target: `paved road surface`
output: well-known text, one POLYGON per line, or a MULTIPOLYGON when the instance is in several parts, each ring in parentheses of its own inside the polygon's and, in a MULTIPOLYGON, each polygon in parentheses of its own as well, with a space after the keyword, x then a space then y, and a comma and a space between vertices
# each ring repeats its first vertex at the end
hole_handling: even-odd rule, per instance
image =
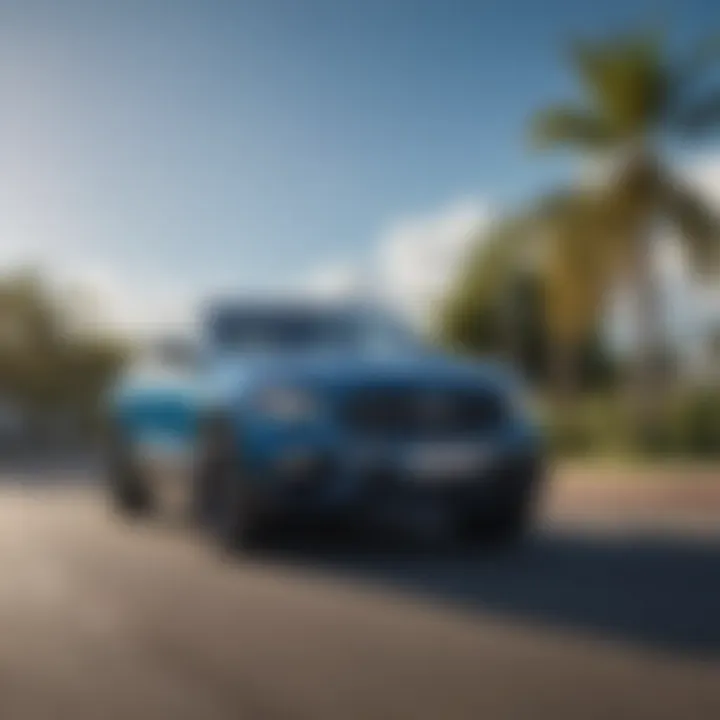
POLYGON ((680 718, 684 720, 720 717, 720 537, 713 527, 715 509, 671 523, 663 534, 649 532, 680 514, 661 513, 644 525, 618 512, 618 501, 558 504, 538 537, 514 553, 434 556, 410 550, 304 543, 292 550, 277 550, 253 561, 226 563, 198 539, 171 527, 125 525, 112 519, 91 487, 54 488, 6 477, 0 492, 0 719, 5 720, 165 720, 386 719, 617 718, 680 718))

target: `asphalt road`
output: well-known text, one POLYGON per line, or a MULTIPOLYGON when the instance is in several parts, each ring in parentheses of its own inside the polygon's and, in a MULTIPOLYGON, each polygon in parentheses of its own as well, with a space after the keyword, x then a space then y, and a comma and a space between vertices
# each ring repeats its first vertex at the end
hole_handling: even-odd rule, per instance
POLYGON ((110 516, 96 490, 69 481, 35 482, 31 472, 17 478, 6 472, 0 493, 0 718, 4 720, 100 720, 331 719, 376 718, 422 720, 529 718, 720 718, 720 534, 714 526, 720 515, 706 500, 680 514, 677 501, 656 512, 619 511, 633 503, 577 493, 569 503, 552 502, 538 535, 513 553, 426 553, 410 548, 361 546, 348 540, 327 544, 305 540, 252 559, 227 562, 191 532, 166 525, 127 525, 110 516))

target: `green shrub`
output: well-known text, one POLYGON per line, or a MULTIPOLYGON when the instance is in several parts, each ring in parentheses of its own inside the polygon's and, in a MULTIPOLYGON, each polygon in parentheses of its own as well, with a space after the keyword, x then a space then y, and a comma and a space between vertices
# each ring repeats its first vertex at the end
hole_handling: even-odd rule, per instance
POLYGON ((561 456, 578 456, 592 453, 596 444, 592 433, 588 427, 576 417, 556 418, 550 421, 545 428, 549 447, 552 453, 561 456))
POLYGON ((700 457, 720 457, 720 388, 703 388, 689 394, 680 401, 675 420, 676 425, 675 429, 678 449, 682 454, 700 457))
POLYGON ((675 421, 670 417, 662 417, 648 428, 634 428, 629 431, 627 444, 630 451, 640 455, 655 458, 671 457, 682 453, 675 421))
POLYGON ((620 396, 581 397, 562 413, 548 408, 543 417, 548 444, 552 451, 561 456, 603 455, 657 458, 681 457, 690 458, 720 458, 720 388, 699 388, 683 390, 667 398, 650 427, 639 428, 633 417, 628 399, 620 396))
POLYGON ((574 456, 614 453, 619 444, 617 434, 621 424, 616 416, 618 407, 612 403, 600 402, 587 398, 581 402, 560 411, 548 411, 545 416, 546 437, 551 451, 561 456, 574 456))

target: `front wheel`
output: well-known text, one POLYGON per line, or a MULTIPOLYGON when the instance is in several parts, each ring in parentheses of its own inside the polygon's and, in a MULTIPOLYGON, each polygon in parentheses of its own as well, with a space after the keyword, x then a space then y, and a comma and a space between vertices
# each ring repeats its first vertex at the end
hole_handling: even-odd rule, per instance
POLYGON ((512 497, 507 499, 491 511, 485 512, 477 516, 466 517, 460 524, 459 533, 462 540, 471 544, 478 543, 503 547, 515 546, 525 538, 531 529, 534 516, 534 509, 533 494, 527 491, 518 492, 512 497))
POLYGON ((241 476, 233 472, 225 481, 220 498, 220 505, 217 512, 214 531, 220 546, 225 552, 234 553, 256 549, 261 546, 266 535, 266 530, 258 514, 253 509, 241 476))
POLYGON ((132 518, 151 515, 155 508, 155 504, 149 486, 133 459, 127 443, 123 442, 118 433, 113 433, 106 448, 105 469, 112 507, 118 514, 132 518))
POLYGON ((207 423, 201 434, 195 481, 195 514, 201 525, 205 527, 223 550, 232 553, 257 547, 266 533, 259 514, 253 506, 248 489, 248 478, 243 468, 241 454, 230 429, 222 422, 216 420, 207 423))

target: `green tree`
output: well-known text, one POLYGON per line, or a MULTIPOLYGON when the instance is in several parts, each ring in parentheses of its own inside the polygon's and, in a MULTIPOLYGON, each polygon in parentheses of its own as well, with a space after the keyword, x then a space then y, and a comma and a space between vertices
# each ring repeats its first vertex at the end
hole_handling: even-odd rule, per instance
MULTIPOLYGON (((574 302, 563 303, 557 292, 567 290, 568 283, 559 284, 547 276, 549 251, 558 239, 559 229, 570 229, 568 208, 579 206, 581 198, 580 194, 556 193, 526 213, 502 219, 476 240, 474 252, 465 264, 446 300, 441 319, 441 334, 447 343, 467 353, 501 355, 520 366, 526 376, 537 383, 554 382, 559 398, 571 396, 576 380, 584 387, 594 387, 612 380, 612 363, 597 325, 597 314, 588 312, 577 300, 588 287, 571 287, 574 302)), ((574 259, 575 254, 566 252, 563 257, 574 259)), ((571 237, 581 237, 576 232, 571 237)))
POLYGON ((518 324, 516 316, 518 305, 515 290, 520 269, 518 264, 530 237, 526 219, 518 216, 505 218, 497 222, 486 232, 476 238, 473 253, 463 266, 444 304, 440 319, 440 335, 448 344, 469 352, 485 351, 503 355, 512 361, 518 354, 518 324))
POLYGON ((75 329, 66 309, 39 275, 32 272, 24 272, 0 278, 0 401, 20 410, 38 433, 56 416, 69 417, 87 426, 97 413, 102 395, 120 369, 125 357, 125 350, 121 343, 95 333, 81 332, 75 329))
POLYGON ((701 45, 683 61, 673 61, 662 39, 655 35, 639 33, 573 45, 569 60, 581 83, 583 98, 580 104, 551 107, 537 114, 532 125, 532 135, 539 147, 567 146, 612 163, 613 169, 594 195, 566 213, 559 225, 550 268, 557 298, 551 305, 559 315, 568 307, 568 299, 579 293, 581 311, 599 311, 608 286, 623 273, 628 273, 635 288, 638 312, 638 385, 645 412, 652 407, 649 401, 657 389, 653 364, 658 349, 665 346, 657 283, 652 264, 656 228, 662 223, 675 228, 694 267, 703 277, 717 271, 720 258, 720 229, 712 211, 673 173, 662 152, 663 144, 669 136, 698 139, 720 127, 720 89, 698 97, 699 82, 720 54, 717 42, 701 45))

